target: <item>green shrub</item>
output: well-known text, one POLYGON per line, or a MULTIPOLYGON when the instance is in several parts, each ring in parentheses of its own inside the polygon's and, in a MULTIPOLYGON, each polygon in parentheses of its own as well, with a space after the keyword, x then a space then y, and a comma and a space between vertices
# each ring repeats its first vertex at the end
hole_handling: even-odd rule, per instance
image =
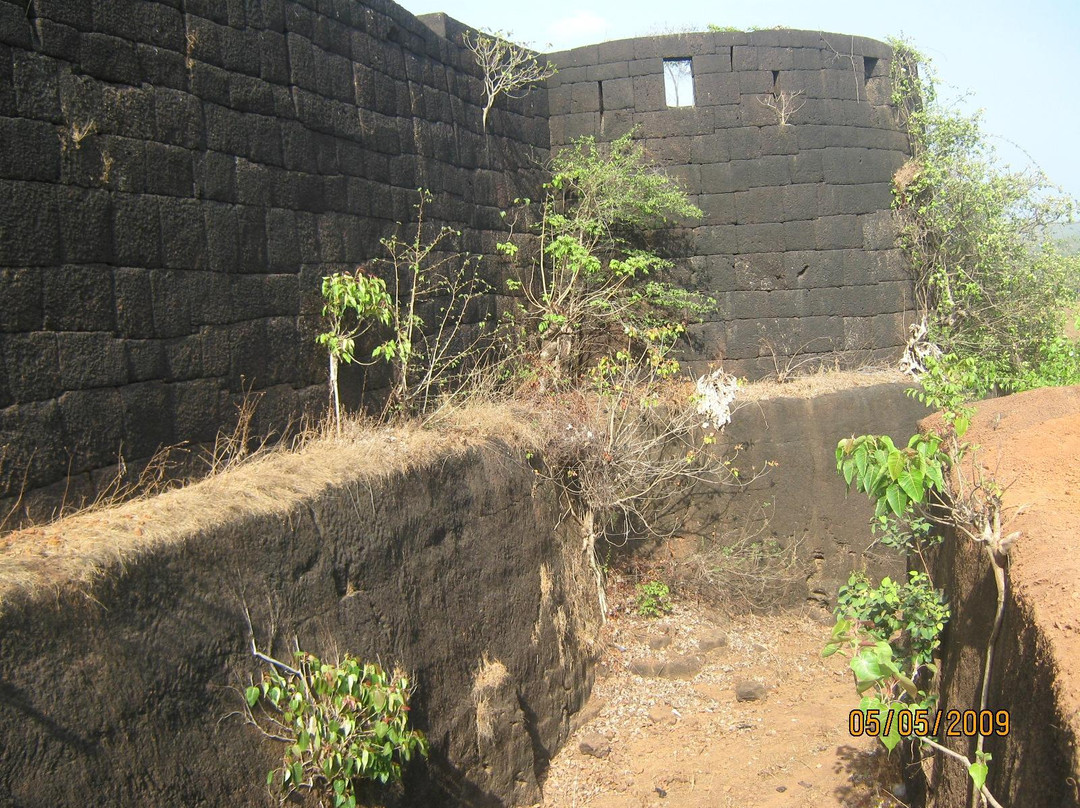
POLYGON ((378 664, 362 663, 347 655, 339 665, 323 662, 311 654, 297 650, 295 657, 296 669, 275 661, 259 683, 246 688, 245 695, 249 710, 262 706, 260 718, 250 713, 253 722, 269 736, 288 741, 282 766, 267 773, 267 785, 277 784, 285 797, 303 788, 324 791, 335 808, 357 808, 357 788, 363 781, 395 782, 401 779, 402 767, 414 754, 427 755, 427 743, 423 733, 409 728, 410 681, 398 672, 390 676, 378 664))
POLYGON ((640 616, 654 618, 670 613, 672 609, 670 598, 670 588, 665 584, 657 580, 639 584, 636 588, 636 598, 635 603, 637 612, 640 616))
POLYGON ((865 574, 858 572, 852 573, 847 584, 838 590, 836 616, 858 622, 862 630, 879 640, 889 642, 894 650, 894 658, 903 670, 911 670, 932 662, 934 653, 940 644, 940 635, 950 615, 950 609, 939 591, 934 589, 929 576, 914 570, 909 572, 909 582, 899 583, 886 576, 877 587, 873 587, 865 574))
POLYGON ((1064 317, 1076 300, 1080 256, 1064 254, 1053 239, 1052 225, 1071 219, 1075 205, 1038 170, 1014 171, 1001 164, 981 127, 980 115, 963 115, 938 101, 935 78, 926 59, 904 42, 894 42, 893 76, 894 100, 909 133, 913 158, 896 176, 893 202, 902 223, 902 241, 915 271, 917 306, 928 318, 929 338, 948 357, 974 361, 974 372, 968 376, 968 396, 981 397, 996 390, 1011 391, 1080 380, 1080 362, 1075 343, 1063 336, 1064 317))

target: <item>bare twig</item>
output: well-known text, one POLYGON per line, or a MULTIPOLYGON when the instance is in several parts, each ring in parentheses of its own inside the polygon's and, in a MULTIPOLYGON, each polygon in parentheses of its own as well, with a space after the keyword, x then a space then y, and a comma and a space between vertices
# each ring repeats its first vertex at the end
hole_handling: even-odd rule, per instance
POLYGON ((800 101, 796 100, 802 94, 802 90, 791 93, 787 91, 759 96, 758 100, 764 106, 773 110, 777 117, 778 123, 782 127, 788 125, 790 118, 804 106, 806 100, 800 101))

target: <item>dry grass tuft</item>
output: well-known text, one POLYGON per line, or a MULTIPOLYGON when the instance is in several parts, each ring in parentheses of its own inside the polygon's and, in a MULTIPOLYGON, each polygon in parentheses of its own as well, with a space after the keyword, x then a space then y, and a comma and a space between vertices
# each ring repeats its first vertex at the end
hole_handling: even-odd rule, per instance
POLYGON ((491 743, 494 739, 494 723, 495 717, 489 696, 492 692, 499 689, 509 678, 509 673, 504 664, 497 659, 492 659, 485 653, 482 658, 481 665, 474 679, 472 694, 474 700, 478 743, 491 743))
POLYGON ((799 376, 783 383, 772 380, 752 382, 740 386, 735 403, 751 402, 783 397, 810 398, 842 390, 888 383, 911 383, 911 377, 895 369, 848 370, 824 370, 799 376))

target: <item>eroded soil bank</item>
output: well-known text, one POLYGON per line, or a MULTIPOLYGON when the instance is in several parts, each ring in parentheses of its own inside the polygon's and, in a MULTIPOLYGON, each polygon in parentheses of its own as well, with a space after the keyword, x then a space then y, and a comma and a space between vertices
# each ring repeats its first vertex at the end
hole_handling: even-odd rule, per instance
MULTIPOLYGON (((969 479, 979 474, 1002 485, 1006 522, 1002 533, 1021 532, 1010 554, 1010 587, 991 678, 988 708, 1009 711, 1012 729, 1007 737, 988 737, 986 747, 993 755, 987 786, 1003 804, 1028 808, 1055 808, 1080 804, 1077 798, 1080 769, 1077 747, 1080 730, 1080 559, 1076 548, 1080 529, 1080 387, 1036 390, 980 403, 966 439, 974 445, 977 465, 964 468, 969 479)), ((944 644, 942 709, 977 710, 984 655, 996 605, 996 591, 985 551, 966 539, 947 543, 937 562, 937 584, 945 587, 954 610, 944 644)), ((967 805, 970 779, 962 766, 938 763, 930 773, 931 805, 941 808, 967 805)), ((945 739, 948 745, 970 757, 975 739, 959 737, 945 739)))

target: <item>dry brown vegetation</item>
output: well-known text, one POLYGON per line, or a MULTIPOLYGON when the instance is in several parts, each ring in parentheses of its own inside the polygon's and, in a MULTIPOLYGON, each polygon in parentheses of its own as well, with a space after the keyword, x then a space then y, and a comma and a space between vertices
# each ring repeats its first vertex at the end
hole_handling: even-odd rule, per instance
POLYGON ((297 503, 341 482, 368 482, 429 464, 442 456, 497 441, 515 448, 539 447, 542 430, 526 409, 510 404, 468 406, 446 414, 438 428, 388 427, 355 418, 346 424, 339 439, 331 430, 308 431, 290 445, 268 449, 194 484, 123 504, 94 507, 49 524, 17 530, 0 537, 0 607, 19 593, 32 594, 90 582, 107 566, 122 564, 155 547, 183 541, 187 537, 245 516, 284 513, 297 503))
MULTIPOLYGON (((181 541, 194 534, 245 516, 285 513, 297 503, 341 482, 368 482, 430 464, 442 456, 497 442, 517 449, 559 453, 568 423, 580 422, 589 406, 578 393, 557 397, 464 403, 442 408, 422 424, 410 423, 388 426, 357 418, 347 421, 339 437, 330 428, 307 429, 287 443, 247 450, 247 434, 238 442, 236 435, 219 438, 208 477, 188 485, 126 502, 102 501, 83 511, 52 522, 0 535, 0 607, 19 593, 33 594, 91 582, 108 565, 122 564, 155 547, 181 541)), ((808 397, 846 388, 903 380, 898 371, 814 373, 786 383, 758 382, 740 386, 737 404, 782 396, 808 397)), ((683 397, 686 391, 673 384, 671 401, 683 397)))

